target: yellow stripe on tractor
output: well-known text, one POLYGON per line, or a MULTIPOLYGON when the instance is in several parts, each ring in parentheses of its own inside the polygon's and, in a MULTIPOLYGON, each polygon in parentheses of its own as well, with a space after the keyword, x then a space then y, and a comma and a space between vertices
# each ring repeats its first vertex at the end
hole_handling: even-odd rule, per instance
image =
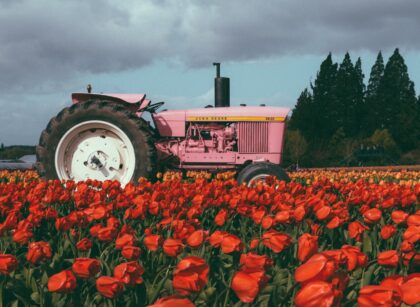
POLYGON ((200 121, 204 122, 211 121, 235 122, 244 121, 261 121, 280 122, 285 121, 285 117, 275 117, 255 116, 188 116, 186 121, 200 121))

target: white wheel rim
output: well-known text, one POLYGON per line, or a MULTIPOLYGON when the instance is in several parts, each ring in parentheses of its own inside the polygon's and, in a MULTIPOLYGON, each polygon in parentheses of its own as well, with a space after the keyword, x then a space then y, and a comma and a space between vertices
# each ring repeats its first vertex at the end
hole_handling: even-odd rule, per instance
POLYGON ((258 175, 257 175, 251 178, 248 182, 248 187, 250 187, 254 184, 259 181, 261 181, 265 182, 265 178, 271 175, 267 174, 260 174, 258 175))
POLYGON ((66 180, 82 181, 88 179, 93 179, 102 181, 107 180, 118 180, 123 185, 127 184, 133 177, 135 168, 135 152, 132 143, 127 135, 117 126, 108 122, 97 120, 92 120, 80 123, 74 126, 68 131, 64 135, 59 142, 55 154, 55 167, 59 179, 66 180))

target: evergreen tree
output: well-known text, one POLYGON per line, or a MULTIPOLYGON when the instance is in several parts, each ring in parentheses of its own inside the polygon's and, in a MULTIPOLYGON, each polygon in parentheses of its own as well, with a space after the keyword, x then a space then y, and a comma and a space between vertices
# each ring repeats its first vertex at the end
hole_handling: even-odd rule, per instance
POLYGON ((400 54, 397 47, 385 66, 384 74, 380 82, 378 89, 378 115, 379 125, 378 129, 388 129, 391 134, 396 141, 398 146, 404 151, 406 151, 414 148, 420 137, 419 117, 419 110, 414 88, 414 83, 410 80, 406 66, 403 58, 400 54))
POLYGON ((313 100, 312 95, 309 90, 306 88, 300 95, 298 99, 295 107, 293 110, 292 116, 289 125, 290 129, 295 129, 300 130, 305 137, 310 138, 312 137, 315 126, 314 118, 312 113, 313 111, 313 100))
POLYGON ((369 98, 376 97, 377 94, 380 81, 382 79, 384 72, 384 66, 383 57, 381 51, 380 51, 377 56, 377 57, 376 61, 372 67, 366 93, 366 98, 369 98))
POLYGON ((312 135, 316 138, 326 140, 334 133, 336 129, 335 118, 337 113, 336 94, 335 88, 337 72, 337 64, 333 62, 331 53, 329 53, 326 59, 322 63, 313 86, 311 85, 313 93, 313 110, 312 115, 314 119, 314 125, 315 129, 312 131, 312 135))
POLYGON ((352 137, 361 133, 361 121, 363 97, 363 74, 361 70, 361 62, 359 58, 358 63, 358 68, 354 67, 351 61, 350 55, 347 52, 338 70, 336 84, 336 89, 337 107, 335 108, 336 114, 336 120, 333 126, 336 130, 342 127, 346 136, 352 137))
POLYGON ((363 81, 364 79, 364 75, 362 69, 362 65, 361 58, 359 57, 356 62, 355 65, 355 69, 357 77, 357 79, 359 83, 359 85, 362 89, 362 90, 363 96, 366 90, 366 87, 363 81))
POLYGON ((368 84, 366 92, 366 96, 364 108, 364 112, 363 125, 365 133, 365 136, 372 134, 376 129, 380 127, 379 118, 379 113, 380 105, 378 99, 378 91, 379 85, 384 73, 384 64, 382 54, 383 53, 379 52, 376 61, 372 67, 368 84))

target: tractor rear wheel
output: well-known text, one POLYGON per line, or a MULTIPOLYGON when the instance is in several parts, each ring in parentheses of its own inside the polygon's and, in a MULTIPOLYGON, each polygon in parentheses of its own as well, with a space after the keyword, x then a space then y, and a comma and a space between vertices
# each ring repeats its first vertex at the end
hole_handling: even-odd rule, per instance
POLYGON ((259 181, 264 181, 269 176, 274 176, 289 183, 290 179, 286 172, 278 165, 266 162, 262 162, 260 163, 254 163, 247 166, 239 172, 237 179, 239 184, 246 183, 249 187, 259 181))
POLYGON ((120 104, 106 101, 89 101, 76 104, 62 110, 56 117, 52 118, 46 128, 42 133, 37 148, 37 168, 41 175, 49 179, 54 179, 82 181, 87 179, 106 180, 119 180, 123 185, 140 177, 152 178, 155 174, 156 162, 156 150, 150 128, 146 122, 120 104))

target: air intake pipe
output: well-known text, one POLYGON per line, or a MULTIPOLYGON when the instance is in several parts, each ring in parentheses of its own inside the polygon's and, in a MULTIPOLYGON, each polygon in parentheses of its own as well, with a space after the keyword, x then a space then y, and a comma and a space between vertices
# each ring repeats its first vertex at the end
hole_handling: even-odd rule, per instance
POLYGON ((216 66, 216 75, 214 87, 215 87, 215 107, 230 107, 230 79, 226 77, 220 77, 220 63, 213 63, 214 66, 216 66))

